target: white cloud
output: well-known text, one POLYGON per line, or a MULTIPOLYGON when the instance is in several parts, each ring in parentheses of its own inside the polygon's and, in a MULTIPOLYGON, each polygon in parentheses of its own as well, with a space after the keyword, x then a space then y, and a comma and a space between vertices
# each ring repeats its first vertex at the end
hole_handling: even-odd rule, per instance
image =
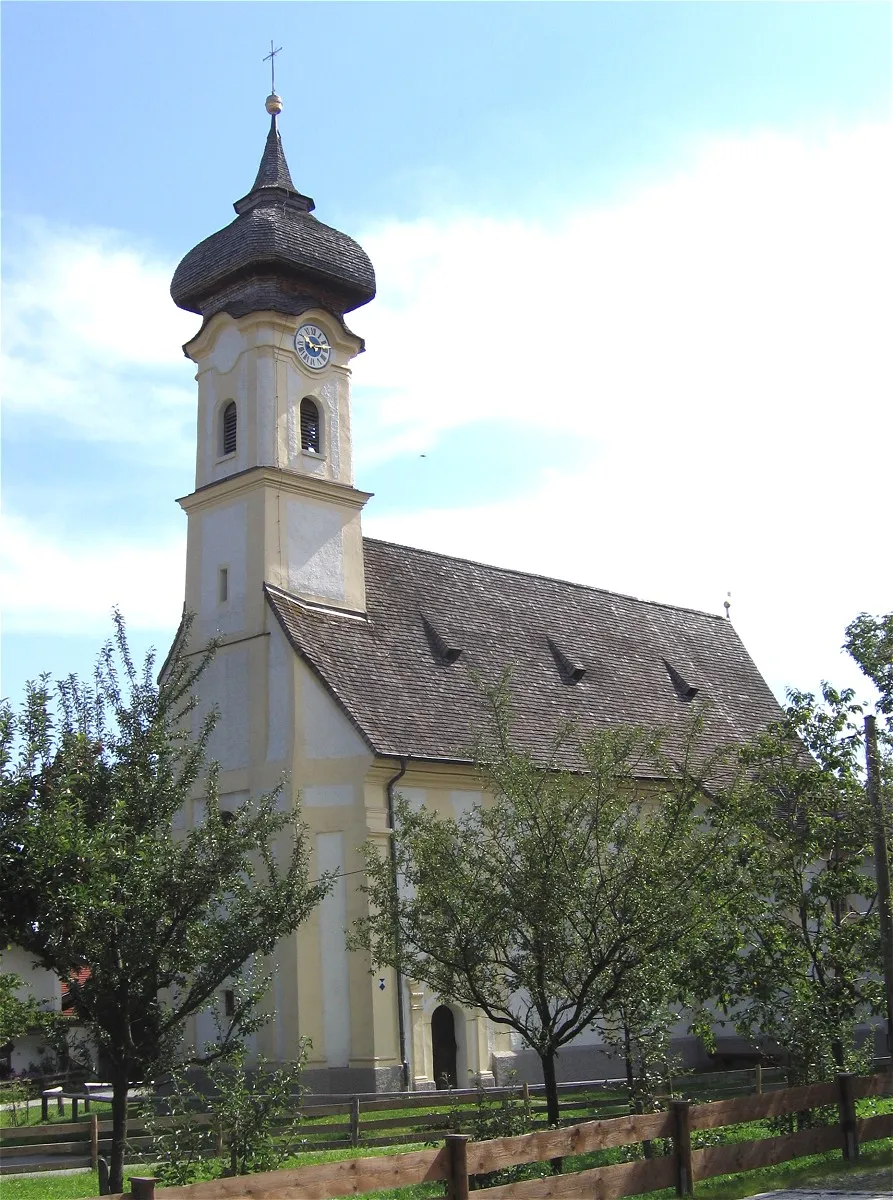
POLYGON ((177 538, 160 543, 93 538, 83 543, 63 541, 25 519, 6 512, 0 530, 0 593, 3 597, 3 633, 95 634, 104 638, 108 633, 112 608, 119 606, 132 630, 175 630, 184 604, 185 540, 177 538))
POLYGON ((889 128, 871 127, 806 143, 773 135, 708 145, 684 174, 637 191, 609 208, 580 208, 556 220, 510 221, 470 216, 383 225, 362 238, 382 281, 378 300, 356 317, 370 347, 354 370, 358 387, 369 386, 380 435, 362 454, 385 459, 393 446, 430 444, 441 431, 496 418, 536 427, 547 408, 550 424, 616 453, 648 444, 715 448, 717 431, 733 429, 738 453, 763 451, 782 440, 805 436, 815 449, 834 445, 841 404, 875 404, 890 382, 885 342, 891 315, 891 180, 889 128))
POLYGON ((136 443, 150 462, 193 457, 194 371, 183 357, 179 346, 195 333, 200 319, 175 308, 167 292, 174 264, 159 261, 148 251, 128 245, 123 234, 103 229, 81 230, 61 229, 36 221, 18 221, 8 235, 4 266, 2 371, 4 412, 34 424, 52 423, 55 435, 111 444, 136 443))

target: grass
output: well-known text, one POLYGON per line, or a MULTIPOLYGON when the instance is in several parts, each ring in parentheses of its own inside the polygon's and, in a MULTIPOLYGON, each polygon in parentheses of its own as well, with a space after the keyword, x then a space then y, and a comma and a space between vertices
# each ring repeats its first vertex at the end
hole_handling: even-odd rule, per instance
MULTIPOLYGON (((833 1151, 766 1168, 705 1181, 697 1185, 697 1200, 735 1200, 761 1192, 787 1188, 856 1170, 881 1169, 890 1164, 893 1139, 873 1144, 855 1165, 844 1162, 839 1152, 833 1151)), ((36 1178, 5 1176, 0 1183, 0 1200, 68 1200, 98 1196, 98 1180, 95 1171, 70 1175, 49 1173, 36 1178)), ((428 1142, 420 1131, 420 1140, 410 1145, 325 1149, 305 1152, 287 1161, 283 1169, 353 1158, 395 1154, 440 1143, 442 1132, 431 1134, 428 1142)), ((574 1111, 597 1118, 614 1115, 616 1100, 601 1093, 570 1102, 564 1107, 569 1116, 574 1111)), ((444 1194, 442 1184, 425 1184, 375 1193, 377 1200, 437 1200, 444 1194)), ((619 1148, 588 1155, 568 1157, 565 1161, 568 1170, 579 1170, 629 1159, 629 1148, 619 1148)), ((775 1135, 775 1131, 763 1120, 722 1128, 721 1140, 725 1143, 775 1135)), ((858 1101, 859 1116, 893 1111, 893 1096, 858 1101)), ((676 1193, 669 1189, 644 1195, 640 1200, 669 1200, 676 1193)), ((145 1164, 129 1167, 125 1176, 151 1174, 151 1165, 145 1164)), ((369 1116, 418 1115, 419 1109, 397 1109, 369 1116)), ((69 1118, 70 1109, 64 1116, 53 1113, 51 1124, 69 1118)), ((451 1106, 445 1098, 436 1108, 447 1113, 451 1106)), ((28 1124, 39 1124, 40 1107, 30 1112, 37 1117, 28 1124)), ((705 1131, 711 1143, 720 1131, 705 1131)), ((94 1107, 101 1112, 110 1106, 98 1102, 94 1107)), ((315 1120, 307 1129, 309 1136, 318 1124, 315 1120)), ((696 1147, 704 1134, 694 1133, 696 1147)), ((344 1121, 341 1114, 333 1120, 344 1121)))
MULTIPOLYGON (((18 1127, 28 1127, 44 1124, 41 1119, 41 1107, 38 1103, 26 1109, 22 1106, 18 1106, 15 1112, 8 1109, 0 1110, 0 1128, 7 1129, 18 1127)), ((71 1121, 72 1105, 70 1101, 63 1101, 63 1111, 58 1113, 56 1101, 52 1100, 49 1107, 47 1125, 71 1121)), ((103 1120, 111 1118, 111 1102, 93 1100, 91 1104, 91 1114, 95 1113, 103 1120)), ((79 1103, 78 1120, 85 1119, 83 1103, 79 1103)))

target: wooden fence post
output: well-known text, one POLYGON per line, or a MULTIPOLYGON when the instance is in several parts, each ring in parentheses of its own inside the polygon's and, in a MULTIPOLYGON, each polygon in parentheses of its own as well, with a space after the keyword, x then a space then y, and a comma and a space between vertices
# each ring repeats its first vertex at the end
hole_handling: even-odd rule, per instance
POLYGON ((156 1179, 153 1177, 142 1177, 132 1176, 130 1180, 131 1186, 131 1195, 134 1200, 154 1200, 156 1179))
POLYGON ((858 1130, 856 1123, 855 1101, 853 1091, 853 1084, 854 1074, 849 1072, 838 1074, 837 1078, 839 1093, 838 1101, 839 1115, 843 1141, 843 1155, 845 1159, 856 1159, 859 1155, 858 1130))
POLYGON ((354 1096, 351 1101, 350 1124, 350 1146, 356 1148, 359 1144, 360 1106, 359 1096, 354 1096))
POLYGON ((762 1094, 762 1065, 758 1062, 755 1067, 755 1091, 757 1095, 762 1094))
POLYGON ((467 1148, 468 1136, 460 1134, 448 1134, 445 1139, 448 1157, 447 1200, 468 1200, 469 1192, 469 1181, 467 1167, 467 1148))
POLYGON ((90 1151, 91 1169, 98 1170, 99 1144, 98 1119, 97 1114, 93 1113, 90 1119, 90 1151))
POLYGON ((690 1102, 686 1100, 673 1100, 670 1107, 674 1117, 674 1133, 673 1138, 676 1163, 676 1189, 679 1196, 689 1195, 693 1193, 693 1178, 690 1124, 690 1102))

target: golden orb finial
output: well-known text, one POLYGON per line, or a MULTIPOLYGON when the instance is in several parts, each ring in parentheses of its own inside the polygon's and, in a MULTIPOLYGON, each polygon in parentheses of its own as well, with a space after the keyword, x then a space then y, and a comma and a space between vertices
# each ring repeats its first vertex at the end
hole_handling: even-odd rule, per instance
POLYGON ((273 91, 266 99, 265 106, 267 113, 274 115, 281 113, 283 107, 283 103, 281 97, 273 91))

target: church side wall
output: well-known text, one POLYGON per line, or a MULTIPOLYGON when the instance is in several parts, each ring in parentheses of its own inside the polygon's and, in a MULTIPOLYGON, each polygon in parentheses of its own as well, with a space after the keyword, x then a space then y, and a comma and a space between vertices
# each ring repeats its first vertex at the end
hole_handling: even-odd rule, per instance
MULTIPOLYGON (((458 1086, 468 1086, 475 1077, 487 1082, 505 1083, 513 1075, 520 1081, 542 1082, 541 1068, 536 1054, 527 1048, 518 1034, 489 1021, 482 1013, 449 1004, 455 1019, 458 1086)), ((425 766, 412 764, 396 786, 397 792, 415 808, 425 805, 441 816, 459 818, 475 805, 488 802, 474 774, 463 766, 425 766)), ((412 1087, 419 1089, 434 1088, 432 1017, 441 1000, 415 981, 407 981, 404 997, 412 1087)), ((557 1068, 560 1081, 621 1077, 624 1063, 610 1052, 597 1029, 586 1029, 559 1053, 557 1068)), ((707 1063, 699 1041, 689 1035, 684 1021, 674 1030, 673 1049, 688 1067, 707 1063)), ((387 836, 382 834, 382 852, 386 852, 387 836)))
POLYGON ((395 1045, 392 1028, 381 1028, 380 1013, 382 1002, 363 956, 347 953, 344 930, 363 910, 364 898, 357 888, 362 878, 362 845, 366 837, 365 780, 373 759, 368 746, 312 670, 292 653, 295 712, 291 775, 300 797, 302 818, 307 826, 312 854, 311 873, 314 879, 327 872, 335 876, 333 889, 293 939, 295 973, 283 994, 295 997, 301 1035, 310 1039, 306 1081, 313 1090, 338 1091, 376 1090, 382 1070, 388 1075, 389 1086, 394 1085, 395 1045))

